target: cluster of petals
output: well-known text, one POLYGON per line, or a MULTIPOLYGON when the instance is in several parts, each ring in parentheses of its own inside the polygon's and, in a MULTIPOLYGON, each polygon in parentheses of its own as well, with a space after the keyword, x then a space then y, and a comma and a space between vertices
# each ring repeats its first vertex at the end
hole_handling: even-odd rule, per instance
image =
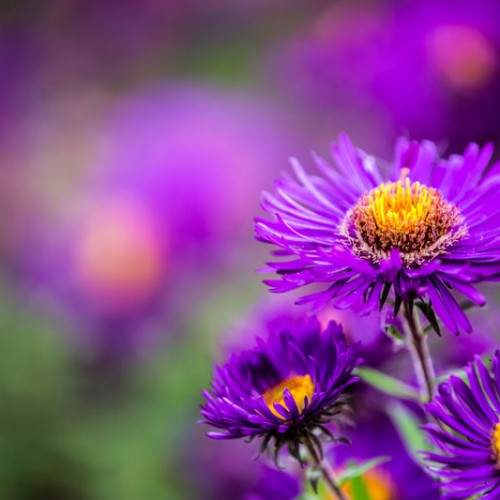
POLYGON ((500 354, 498 350, 493 357, 491 371, 486 367, 482 360, 478 357, 465 368, 465 380, 457 376, 453 376, 439 386, 438 393, 432 402, 426 405, 426 409, 436 422, 425 426, 428 436, 438 451, 426 453, 431 469, 439 479, 446 499, 466 499, 478 496, 491 500, 500 498, 500 378, 500 354))
POLYGON ((226 364, 215 368, 211 389, 203 393, 206 401, 201 408, 203 422, 217 428, 218 432, 209 432, 208 436, 217 439, 230 439, 255 436, 263 436, 285 442, 310 435, 311 431, 328 423, 344 403, 342 392, 358 378, 351 373, 360 360, 356 355, 356 347, 347 345, 341 326, 332 321, 323 332, 319 322, 314 316, 296 321, 286 320, 274 326, 267 339, 258 338, 256 347, 232 355, 226 364), (263 394, 291 377, 309 376, 313 387, 311 396, 299 401, 286 387, 283 391, 281 404, 277 403, 270 407, 263 394))

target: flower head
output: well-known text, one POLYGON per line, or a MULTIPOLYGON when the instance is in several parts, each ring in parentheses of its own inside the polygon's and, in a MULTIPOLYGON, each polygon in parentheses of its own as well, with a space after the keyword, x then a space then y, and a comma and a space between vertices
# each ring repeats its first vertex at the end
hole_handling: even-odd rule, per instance
POLYGON ((221 432, 209 432, 208 436, 217 439, 229 439, 259 436, 263 438, 263 449, 273 441, 277 452, 285 443, 294 457, 298 458, 298 446, 306 440, 319 447, 319 441, 313 432, 318 431, 330 436, 330 432, 325 426, 336 416, 340 418, 347 399, 342 393, 346 387, 358 379, 351 374, 353 369, 360 361, 356 356, 356 349, 347 345, 340 326, 332 321, 323 332, 317 318, 303 318, 295 322, 285 321, 275 326, 266 340, 259 339, 255 348, 233 355, 224 366, 216 368, 211 390, 203 393, 207 401, 201 408, 203 422, 218 428, 221 432))
POLYGON ((302 298, 298 302, 311 302, 317 310, 330 302, 342 309, 364 302, 368 310, 383 306, 390 293, 396 304, 418 300, 430 303, 445 325, 453 332, 471 331, 471 324, 449 290, 454 288, 475 304, 484 305, 485 299, 471 284, 484 280, 497 278, 500 270, 500 205, 496 200, 500 176, 498 165, 487 168, 493 151, 490 145, 481 149, 475 144, 470 144, 463 156, 453 155, 446 159, 440 158, 435 145, 427 140, 419 144, 402 139, 397 143, 395 163, 384 173, 379 161, 353 146, 344 134, 333 147, 334 168, 321 158, 314 157, 321 176, 309 175, 295 159, 292 163, 298 181, 287 175, 276 183, 276 194, 264 194, 263 207, 271 216, 272 220, 256 219, 256 235, 259 240, 276 245, 279 249, 274 255, 292 258, 287 261, 270 262, 264 271, 277 273, 281 279, 265 281, 274 292, 284 292, 311 284, 320 284, 325 289, 302 298))
POLYGON ((439 386, 438 394, 431 403, 426 405, 427 411, 436 419, 437 423, 428 424, 426 428, 428 435, 439 451, 426 453, 432 469, 439 479, 445 494, 444 498, 467 499, 478 495, 486 499, 495 499, 500 497, 500 354, 497 350, 493 358, 491 370, 488 370, 479 357, 465 368, 466 380, 454 375, 439 386))
POLYGON ((356 206, 349 210, 342 223, 341 229, 349 243, 349 246, 356 255, 378 264, 390 258, 393 249, 399 249, 401 258, 408 268, 416 267, 445 252, 447 248, 467 234, 467 228, 457 207, 445 200, 438 190, 424 186, 417 182, 411 183, 407 176, 404 181, 388 182, 377 187, 361 197, 356 206))

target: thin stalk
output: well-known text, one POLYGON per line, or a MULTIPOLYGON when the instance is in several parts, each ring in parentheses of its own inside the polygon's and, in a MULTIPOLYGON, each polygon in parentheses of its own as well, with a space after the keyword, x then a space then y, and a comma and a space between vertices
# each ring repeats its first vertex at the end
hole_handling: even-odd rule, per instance
POLYGON ((317 467, 321 474, 330 491, 334 494, 336 499, 341 500, 347 500, 347 498, 336 483, 333 472, 329 466, 321 459, 313 445, 310 441, 306 439, 305 441, 305 445, 314 464, 317 467))
POLYGON ((408 347, 412 356, 414 367, 421 389, 422 399, 427 402, 432 400, 434 392, 435 373, 429 351, 427 340, 427 336, 423 329, 419 319, 411 303, 404 301, 404 320, 408 347))

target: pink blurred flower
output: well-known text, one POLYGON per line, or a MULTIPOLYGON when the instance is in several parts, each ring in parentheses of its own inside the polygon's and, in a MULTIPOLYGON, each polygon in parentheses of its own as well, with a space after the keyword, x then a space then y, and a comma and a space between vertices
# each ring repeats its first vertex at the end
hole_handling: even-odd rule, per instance
POLYGON ((37 246, 37 252, 23 251, 25 273, 37 294, 41 294, 71 317, 93 343, 112 340, 112 350, 141 349, 153 342, 159 321, 173 329, 205 294, 210 292, 227 273, 240 272, 239 254, 247 255, 252 269, 252 247, 248 248, 252 232, 252 216, 258 205, 259 193, 285 161, 296 138, 284 116, 266 101, 251 95, 179 84, 160 85, 123 96, 106 114, 95 121, 92 134, 85 136, 77 162, 86 162, 80 182, 62 196, 57 205, 50 197, 51 208, 34 215, 36 231, 31 238, 37 246))

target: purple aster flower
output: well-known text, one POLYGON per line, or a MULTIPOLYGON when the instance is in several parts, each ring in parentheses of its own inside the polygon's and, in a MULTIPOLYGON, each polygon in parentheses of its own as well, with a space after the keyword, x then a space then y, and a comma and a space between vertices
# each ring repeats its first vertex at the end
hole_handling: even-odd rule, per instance
POLYGON ((291 159, 297 180, 288 175, 276 182, 276 194, 265 193, 262 204, 272 220, 256 219, 256 238, 280 248, 273 254, 287 259, 269 263, 264 271, 277 273, 280 279, 266 281, 273 292, 285 292, 311 284, 320 285, 323 289, 301 298, 298 303, 312 302, 316 310, 330 303, 340 308, 363 305, 368 311, 384 304, 390 293, 394 299, 396 314, 402 301, 412 303, 417 300, 430 303, 441 320, 452 332, 471 331, 471 324, 449 289, 455 289, 476 305, 484 305, 486 298, 471 284, 496 278, 500 270, 500 211, 496 199, 500 177, 497 165, 487 166, 493 152, 490 144, 482 149, 472 142, 463 155, 453 155, 446 159, 440 157, 434 144, 426 140, 419 144, 402 139, 398 140, 394 164, 383 175, 380 161, 353 146, 346 135, 341 135, 332 152, 336 169, 319 157, 314 157, 321 176, 307 174, 297 160, 291 159))
POLYGON ((479 495, 485 499, 496 499, 500 497, 500 355, 498 350, 493 357, 491 371, 486 367, 479 357, 465 367, 465 379, 453 375, 439 386, 438 393, 432 402, 426 405, 426 409, 438 422, 426 425, 426 430, 431 440, 439 451, 426 453, 427 459, 432 463, 431 468, 439 479, 445 493, 444 498, 457 499, 465 499, 479 495))
POLYGON ((326 425, 336 417, 341 421, 346 399, 343 390, 358 379, 351 372, 361 361, 356 356, 356 349, 347 345, 340 326, 332 321, 323 332, 318 321, 315 317, 301 319, 296 322, 285 322, 271 330, 267 340, 257 339, 257 347, 233 355, 225 365, 215 369, 211 390, 203 393, 207 401, 201 406, 202 422, 218 428, 221 432, 209 432, 208 436, 215 439, 228 439, 261 437, 263 451, 272 442, 275 446, 276 456, 283 445, 287 444, 292 457, 299 458, 299 444, 307 442, 321 451, 321 444, 314 430, 332 437, 326 425))

